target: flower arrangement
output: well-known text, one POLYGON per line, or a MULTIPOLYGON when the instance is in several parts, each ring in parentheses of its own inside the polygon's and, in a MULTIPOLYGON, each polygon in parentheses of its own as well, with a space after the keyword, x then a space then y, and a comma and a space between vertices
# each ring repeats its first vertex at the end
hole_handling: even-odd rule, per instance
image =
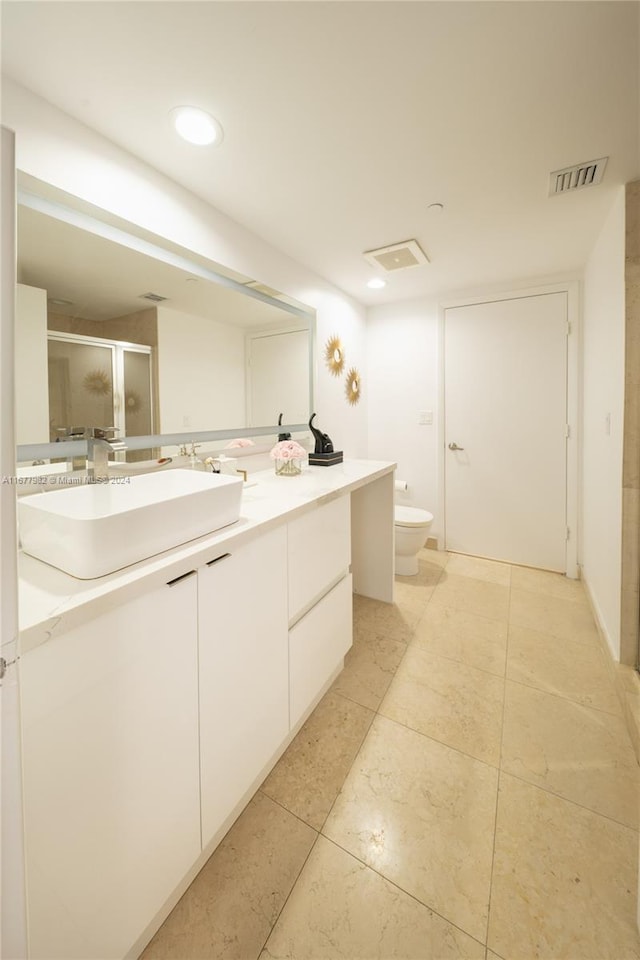
POLYGON ((230 449, 250 447, 255 445, 251 439, 247 438, 236 438, 231 440, 225 447, 224 449, 230 449))
POLYGON ((300 444, 293 440, 278 441, 270 451, 271 458, 275 460, 279 459, 284 460, 301 459, 307 457, 307 452, 300 444))
POLYGON ((297 475, 301 473, 301 465, 300 461, 307 456, 307 452, 300 444, 290 439, 277 442, 271 450, 270 455, 275 462, 275 471, 277 475, 297 475))

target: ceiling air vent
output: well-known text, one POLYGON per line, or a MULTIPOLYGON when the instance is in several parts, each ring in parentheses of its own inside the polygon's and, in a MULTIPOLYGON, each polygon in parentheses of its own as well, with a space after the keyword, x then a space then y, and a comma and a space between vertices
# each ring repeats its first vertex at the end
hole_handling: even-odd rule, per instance
POLYGON ((582 188, 596 185, 601 182, 608 158, 605 157, 552 172, 550 175, 549 196, 570 192, 582 188))
POLYGON ((363 256, 372 265, 389 272, 429 263, 427 256, 415 240, 410 240, 365 252, 363 256))
POLYGON ((168 299, 168 298, 158 294, 151 292, 149 292, 139 296, 141 297, 139 298, 146 299, 155 303, 159 303, 164 301, 168 299))

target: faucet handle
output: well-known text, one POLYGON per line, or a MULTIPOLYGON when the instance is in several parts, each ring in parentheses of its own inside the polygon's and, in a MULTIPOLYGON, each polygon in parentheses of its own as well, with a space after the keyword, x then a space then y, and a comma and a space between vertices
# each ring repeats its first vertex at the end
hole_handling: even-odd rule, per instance
POLYGON ((79 439, 81 440, 86 438, 88 428, 77 426, 69 426, 65 427, 57 427, 55 431, 69 439, 79 439))
POLYGON ((75 432, 82 430, 82 433, 78 433, 77 435, 85 439, 109 439, 108 434, 117 432, 117 428, 113 427, 85 427, 83 428, 69 428, 75 432))

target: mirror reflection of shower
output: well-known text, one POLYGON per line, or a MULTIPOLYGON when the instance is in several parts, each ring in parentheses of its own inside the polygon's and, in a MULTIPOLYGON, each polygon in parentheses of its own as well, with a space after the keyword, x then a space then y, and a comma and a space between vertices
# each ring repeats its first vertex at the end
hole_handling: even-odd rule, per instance
MULTIPOLYGON (((116 436, 145 436, 155 433, 154 399, 152 390, 151 347, 74 335, 48 333, 49 440, 55 442, 64 436, 70 426, 92 426, 104 429, 115 428, 116 436)), ((143 460, 151 456, 151 451, 128 451, 128 460, 143 460)))

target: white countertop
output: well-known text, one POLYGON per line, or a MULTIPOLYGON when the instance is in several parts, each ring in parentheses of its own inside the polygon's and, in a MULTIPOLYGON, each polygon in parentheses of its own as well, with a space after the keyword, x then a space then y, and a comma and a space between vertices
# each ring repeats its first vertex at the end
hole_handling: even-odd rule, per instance
POLYGON ((274 471, 266 470, 250 475, 249 484, 243 491, 240 519, 227 527, 95 580, 79 580, 21 552, 19 556, 19 617, 22 654, 50 639, 54 632, 70 628, 146 590, 191 570, 210 559, 221 548, 226 549, 326 502, 336 497, 353 491, 393 471, 396 465, 392 462, 364 460, 347 460, 342 464, 327 467, 307 466, 298 477, 276 477, 274 471))

